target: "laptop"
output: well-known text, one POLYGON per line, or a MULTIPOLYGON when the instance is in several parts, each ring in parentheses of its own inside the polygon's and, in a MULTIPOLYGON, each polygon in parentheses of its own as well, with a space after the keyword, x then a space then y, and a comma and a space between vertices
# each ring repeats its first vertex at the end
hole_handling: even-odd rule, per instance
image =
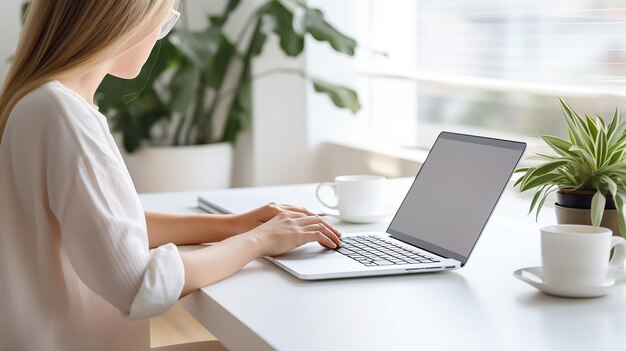
POLYGON ((343 234, 341 247, 331 250, 322 247, 316 242, 308 243, 282 255, 265 258, 302 280, 313 280, 432 272, 458 269, 465 265, 526 147, 526 143, 447 132, 442 132, 438 137, 393 219, 385 232, 374 232, 343 234))

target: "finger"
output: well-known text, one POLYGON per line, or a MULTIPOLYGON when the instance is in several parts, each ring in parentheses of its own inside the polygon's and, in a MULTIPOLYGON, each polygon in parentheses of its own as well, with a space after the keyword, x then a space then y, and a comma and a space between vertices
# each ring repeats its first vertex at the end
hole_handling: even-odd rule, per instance
MULTIPOLYGON (((294 212, 303 214, 307 217, 315 217, 317 218, 329 229, 339 238, 342 236, 341 232, 324 220, 318 215, 306 209, 306 208, 289 205, 281 204, 282 205, 278 205, 286 211, 294 212)), ((301 224, 304 225, 306 224, 301 224)))
POLYGON ((318 231, 320 232, 327 237, 338 247, 342 244, 341 243, 339 239, 335 234, 334 232, 333 232, 322 223, 314 223, 303 227, 302 229, 307 232, 314 231, 318 231))
POLYGON ((308 231, 303 233, 303 239, 307 242, 311 242, 316 241, 321 245, 324 247, 331 249, 335 249, 337 247, 335 243, 328 237, 325 235, 320 231, 308 231))
POLYGON ((315 214, 303 207, 301 207, 285 204, 281 204, 280 206, 284 209, 289 211, 302 213, 308 216, 314 216, 315 214))
POLYGON ((329 229, 339 238, 343 235, 336 229, 331 225, 319 216, 314 214, 312 214, 300 219, 298 219, 299 223, 298 224, 302 226, 305 226, 309 224, 316 223, 322 223, 329 229))
POLYGON ((302 218, 308 216, 300 212, 291 211, 287 210, 283 210, 283 211, 279 213, 279 215, 282 214, 282 215, 287 217, 288 218, 297 219, 302 218))

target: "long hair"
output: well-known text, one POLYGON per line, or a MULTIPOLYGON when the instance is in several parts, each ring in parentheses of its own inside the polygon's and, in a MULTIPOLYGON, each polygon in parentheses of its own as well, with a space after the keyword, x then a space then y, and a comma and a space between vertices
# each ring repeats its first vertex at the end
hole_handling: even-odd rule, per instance
POLYGON ((20 99, 39 86, 50 81, 63 78, 67 75, 87 71, 94 65, 116 56, 129 49, 161 24, 174 0, 33 0, 28 12, 12 65, 5 80, 0 97, 0 143, 11 111, 20 99))

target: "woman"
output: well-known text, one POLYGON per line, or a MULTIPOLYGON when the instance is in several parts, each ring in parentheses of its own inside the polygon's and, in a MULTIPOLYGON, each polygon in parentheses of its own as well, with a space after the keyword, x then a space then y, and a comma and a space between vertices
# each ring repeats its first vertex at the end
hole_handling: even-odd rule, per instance
POLYGON ((128 79, 136 77, 156 42, 170 31, 179 15, 172 0, 34 0, 0 99, 0 350, 140 350, 149 348, 149 326, 147 318, 163 313, 183 295, 230 276, 256 257, 280 254, 313 240, 330 249, 338 246, 340 234, 332 227, 305 209, 272 204, 245 214, 228 216, 176 216, 144 212, 119 152, 109 132, 106 120, 93 103, 94 92, 107 74, 128 79), (175 245, 218 241, 215 245, 193 252, 179 253, 175 245))

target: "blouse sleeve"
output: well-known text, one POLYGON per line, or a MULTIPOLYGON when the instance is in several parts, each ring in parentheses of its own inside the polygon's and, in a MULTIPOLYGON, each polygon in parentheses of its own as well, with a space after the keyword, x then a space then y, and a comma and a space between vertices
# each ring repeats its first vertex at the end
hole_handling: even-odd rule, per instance
POLYGON ((79 157, 75 171, 68 170, 64 187, 53 197, 56 201, 51 207, 60 225, 62 247, 79 277, 91 289, 116 307, 126 316, 131 319, 147 318, 164 313, 178 300, 184 285, 184 268, 176 245, 168 244, 150 251, 144 212, 131 180, 123 164, 104 153, 79 157))

